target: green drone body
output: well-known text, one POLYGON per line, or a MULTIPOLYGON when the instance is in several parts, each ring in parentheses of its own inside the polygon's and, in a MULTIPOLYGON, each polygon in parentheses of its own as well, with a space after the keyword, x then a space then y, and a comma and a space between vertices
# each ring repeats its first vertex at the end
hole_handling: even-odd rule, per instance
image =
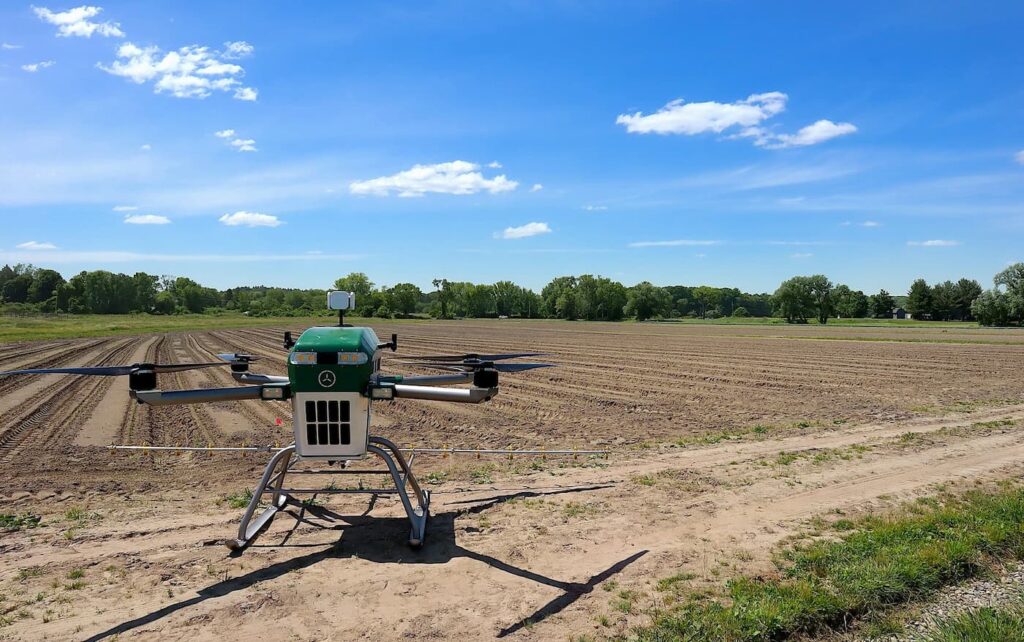
POLYGON ((371 328, 361 327, 313 327, 302 333, 289 355, 288 376, 293 394, 320 392, 334 392, 365 393, 373 375, 379 370, 380 343, 377 336, 371 328))

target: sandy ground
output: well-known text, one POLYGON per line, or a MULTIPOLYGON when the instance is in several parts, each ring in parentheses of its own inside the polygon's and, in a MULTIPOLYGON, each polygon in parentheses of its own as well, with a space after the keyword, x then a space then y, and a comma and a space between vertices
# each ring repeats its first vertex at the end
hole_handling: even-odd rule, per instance
MULTIPOLYGON (((817 516, 836 516, 907 499, 943 484, 967 484, 1019 474, 1024 457, 1024 394, 1019 375, 1024 353, 1021 334, 924 330, 469 322, 379 326, 381 337, 398 330, 403 353, 540 349, 561 367, 505 378, 502 393, 490 405, 462 406, 407 402, 375 406, 377 430, 405 445, 599 447, 611 450, 609 457, 491 459, 419 457, 415 465, 434 494, 428 543, 420 552, 405 546, 409 526, 396 499, 320 495, 313 506, 291 508, 245 553, 234 557, 220 542, 234 534, 241 512, 222 499, 256 483, 266 456, 110 454, 104 443, 187 445, 288 443, 290 410, 282 404, 252 402, 154 409, 127 403, 123 380, 48 376, 0 380, 0 462, 6 470, 2 512, 42 515, 40 527, 0 533, 0 639, 289 639, 508 638, 545 640, 621 634, 645 620, 645 610, 663 600, 655 581, 682 571, 694 574, 691 585, 717 584, 732 574, 770 572, 773 547, 817 516)), ((240 331, 0 345, 0 367, 208 359, 214 351, 242 349, 266 355, 262 371, 284 373, 279 330, 240 331)), ((230 385, 224 371, 198 371, 165 377, 163 387, 230 385)))

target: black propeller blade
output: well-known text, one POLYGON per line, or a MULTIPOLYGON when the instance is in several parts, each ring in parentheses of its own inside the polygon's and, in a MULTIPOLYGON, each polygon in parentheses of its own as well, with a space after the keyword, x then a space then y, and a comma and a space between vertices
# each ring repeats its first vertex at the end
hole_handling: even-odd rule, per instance
POLYGON ((88 375, 97 376, 127 376, 139 371, 149 370, 158 373, 178 372, 187 370, 229 365, 229 363, 219 362, 211 363, 159 364, 136 364, 117 366, 76 367, 29 369, 0 372, 0 376, 13 375, 64 374, 88 375))
POLYGON ((472 360, 477 360, 486 362, 503 360, 526 357, 544 356, 544 353, 528 352, 522 353, 486 354, 479 354, 473 353, 461 355, 438 355, 416 356, 403 356, 402 360, 421 361, 448 362, 460 362, 472 360))
POLYGON ((135 366, 106 366, 104 367, 83 367, 51 368, 31 369, 8 371, 0 372, 0 376, 9 375, 61 374, 95 375, 100 376, 121 376, 130 374, 135 368, 135 366))
POLYGON ((554 364, 544 363, 500 363, 481 362, 477 363, 454 364, 452 363, 421 363, 415 364, 421 367, 453 371, 458 372, 472 372, 476 370, 487 369, 492 369, 502 372, 519 372, 539 368, 550 367, 554 367, 554 364))

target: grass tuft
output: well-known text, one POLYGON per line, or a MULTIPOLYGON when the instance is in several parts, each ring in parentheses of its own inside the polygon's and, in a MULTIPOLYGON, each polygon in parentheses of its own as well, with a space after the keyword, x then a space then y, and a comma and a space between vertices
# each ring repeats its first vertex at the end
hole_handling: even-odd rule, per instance
POLYGON ((40 516, 25 513, 20 515, 0 513, 0 528, 15 530, 20 530, 24 528, 34 528, 38 526, 42 520, 40 516))
POLYGON ((781 560, 779 577, 731 579, 720 599, 703 600, 689 599, 673 609, 657 614, 653 624, 637 631, 639 640, 722 640, 728 642, 782 638, 798 634, 812 635, 831 629, 842 629, 856 618, 923 597, 941 587, 980 574, 993 558, 1024 557, 1024 490, 1010 489, 992 493, 974 492, 955 498, 949 497, 937 505, 919 504, 914 509, 885 516, 860 518, 840 540, 823 540, 785 551, 781 560))
POLYGON ((999 609, 985 607, 940 621, 935 630, 926 637, 927 642, 972 642, 1015 641, 1024 640, 1024 612, 1020 608, 1008 609, 999 609))
POLYGON ((252 490, 247 488, 242 491, 237 492, 227 495, 222 498, 222 501, 227 503, 232 508, 239 509, 247 507, 253 498, 253 494, 252 490))

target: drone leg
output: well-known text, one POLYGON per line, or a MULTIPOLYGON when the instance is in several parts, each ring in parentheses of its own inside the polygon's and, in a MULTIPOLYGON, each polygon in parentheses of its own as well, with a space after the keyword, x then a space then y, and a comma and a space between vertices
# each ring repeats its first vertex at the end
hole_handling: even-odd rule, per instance
POLYGON ((279 451, 271 458, 246 510, 239 527, 237 539, 230 539, 225 542, 229 549, 238 551, 245 548, 269 525, 276 513, 284 507, 290 501, 290 496, 281 490, 295 449, 293 445, 279 451), (253 521, 253 516, 259 505, 263 495, 268 493, 272 495, 270 505, 253 521))
POLYGON ((396 445, 383 437, 370 436, 368 450, 378 455, 388 467, 394 481, 397 493, 403 504, 411 524, 411 529, 409 541, 410 546, 417 549, 423 546, 429 511, 430 492, 421 489, 412 471, 411 467, 396 445), (411 487, 412 493, 416 500, 416 506, 410 499, 407 486, 411 487))

